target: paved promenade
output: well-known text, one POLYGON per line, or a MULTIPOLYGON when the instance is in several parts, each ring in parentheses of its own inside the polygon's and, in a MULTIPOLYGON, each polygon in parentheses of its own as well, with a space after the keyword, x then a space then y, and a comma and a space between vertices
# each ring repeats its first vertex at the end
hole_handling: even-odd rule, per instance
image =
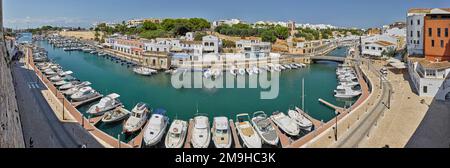
POLYGON ((78 148, 85 144, 88 147, 96 148, 103 147, 90 134, 77 123, 70 123, 61 122, 55 114, 43 95, 43 91, 47 89, 34 73, 35 72, 25 68, 23 63, 15 62, 13 69, 13 73, 16 90, 23 129, 23 131, 26 147, 43 148, 78 148))

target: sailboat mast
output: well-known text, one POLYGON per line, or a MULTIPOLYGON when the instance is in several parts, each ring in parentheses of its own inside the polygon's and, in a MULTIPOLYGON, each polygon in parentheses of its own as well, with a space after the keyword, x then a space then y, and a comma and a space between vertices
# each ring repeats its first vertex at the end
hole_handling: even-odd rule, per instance
POLYGON ((304 107, 304 78, 302 78, 302 110, 304 111, 305 110, 304 107))

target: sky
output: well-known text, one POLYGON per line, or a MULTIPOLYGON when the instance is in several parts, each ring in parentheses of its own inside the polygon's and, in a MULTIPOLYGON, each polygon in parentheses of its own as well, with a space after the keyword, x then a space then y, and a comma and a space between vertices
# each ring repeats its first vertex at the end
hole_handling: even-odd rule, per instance
POLYGON ((12 28, 30 28, 44 25, 82 27, 91 27, 94 23, 103 22, 120 22, 124 20, 142 18, 183 18, 198 17, 205 18, 211 21, 215 20, 237 18, 248 22, 265 21, 285 21, 292 20, 298 23, 327 24, 343 27, 356 27, 360 28, 379 27, 397 21, 405 21, 407 8, 422 7, 432 8, 439 7, 450 7, 450 0, 329 0, 3 0, 4 26, 12 28))

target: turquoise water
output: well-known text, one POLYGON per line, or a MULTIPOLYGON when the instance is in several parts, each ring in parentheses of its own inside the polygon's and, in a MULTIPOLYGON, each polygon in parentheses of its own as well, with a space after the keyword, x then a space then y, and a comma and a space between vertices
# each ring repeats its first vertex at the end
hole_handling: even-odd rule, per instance
MULTIPOLYGON (((225 116, 234 119, 236 114, 241 113, 251 113, 262 110, 269 114, 275 111, 281 111, 286 112, 290 107, 295 106, 301 107, 301 88, 302 78, 305 78, 305 111, 318 120, 328 121, 335 116, 334 111, 317 101, 321 98, 336 105, 343 106, 353 102, 353 100, 347 102, 338 100, 333 96, 333 92, 337 84, 335 70, 338 63, 328 62, 322 62, 318 64, 313 64, 303 69, 285 71, 281 73, 279 95, 276 99, 268 100, 261 100, 260 97, 261 88, 255 89, 246 88, 242 89, 175 89, 171 84, 171 76, 167 74, 163 73, 148 77, 136 75, 131 69, 114 62, 108 59, 87 53, 75 51, 73 52, 66 52, 59 48, 54 48, 46 42, 37 43, 48 51, 49 57, 58 63, 66 70, 70 70, 74 72, 74 76, 83 81, 91 81, 92 87, 104 95, 114 92, 121 95, 120 99, 124 104, 127 109, 131 110, 137 102, 144 102, 150 105, 153 109, 160 108, 166 109, 168 114, 171 119, 176 118, 186 120, 192 118, 198 108, 199 113, 208 113, 211 121, 213 116, 225 116)), ((117 136, 122 130, 121 124, 113 125, 107 125, 101 124, 97 126, 112 136, 117 136)), ((83 114, 89 105, 78 108, 83 114)))

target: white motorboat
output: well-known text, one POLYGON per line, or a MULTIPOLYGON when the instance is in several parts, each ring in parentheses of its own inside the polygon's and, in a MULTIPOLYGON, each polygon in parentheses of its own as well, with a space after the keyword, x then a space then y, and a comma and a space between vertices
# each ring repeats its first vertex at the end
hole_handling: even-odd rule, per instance
POLYGON ((211 71, 212 77, 217 78, 218 78, 222 75, 222 71, 218 69, 212 69, 211 71))
POLYGON ((253 72, 250 68, 246 68, 245 71, 246 71, 248 75, 253 75, 253 72))
POLYGON ((133 72, 134 72, 140 75, 148 76, 153 74, 157 72, 158 71, 145 67, 135 67, 134 69, 133 67, 133 72))
POLYGON ((358 90, 354 90, 350 87, 346 87, 342 88, 335 90, 335 97, 340 98, 352 98, 358 96, 362 94, 362 92, 358 90))
POLYGON ((83 87, 74 94, 69 97, 74 101, 82 101, 95 97, 99 95, 99 93, 95 91, 95 90, 90 87, 83 87))
POLYGON ((102 98, 98 103, 91 106, 87 111, 88 114, 95 115, 102 115, 106 112, 110 110, 114 109, 120 106, 122 106, 122 103, 117 99, 121 96, 119 94, 113 93, 102 98))
POLYGON ((259 74, 260 72, 258 71, 260 71, 258 67, 254 66, 252 69, 253 73, 255 74, 259 74))
POLYGON ((359 85, 359 83, 354 81, 350 81, 352 82, 339 82, 339 85, 345 86, 352 87, 359 85))
POLYGON ((208 117, 205 115, 198 115, 193 119, 194 124, 192 132, 191 142, 193 147, 196 148, 206 148, 209 146, 211 139, 210 126, 208 117))
POLYGON ((81 82, 79 81, 72 81, 68 83, 63 85, 58 88, 60 90, 65 90, 75 87, 77 85, 81 84, 81 82))
POLYGON ((62 80, 63 81, 54 82, 53 84, 57 87, 70 83, 70 82, 62 80))
POLYGON ((306 131, 311 131, 313 125, 312 121, 307 118, 304 114, 303 110, 297 107, 295 107, 295 110, 289 110, 288 113, 289 117, 295 121, 295 123, 297 123, 301 129, 308 130, 306 131))
POLYGON ((232 66, 229 71, 230 71, 231 74, 235 76, 237 75, 236 71, 237 73, 237 69, 236 66, 232 66))
POLYGON ((98 52, 94 50, 89 53, 91 54, 97 54, 98 52))
POLYGON ((171 125, 166 136, 165 141, 165 147, 168 148, 182 148, 184 144, 186 138, 188 125, 186 121, 179 120, 175 120, 171 125))
POLYGON ((84 88, 82 87, 90 86, 91 84, 90 82, 86 81, 80 84, 76 85, 76 84, 69 83, 61 86, 60 88, 64 86, 67 87, 71 87, 67 90, 63 91, 64 94, 70 96, 74 94, 80 90, 78 89, 84 88), (73 85, 71 86, 68 85, 73 85))
POLYGON ((138 103, 132 110, 129 118, 128 118, 123 126, 123 131, 126 133, 131 133, 135 132, 139 130, 143 127, 147 120, 149 111, 147 104, 143 103, 138 103))
POLYGON ((120 121, 125 119, 128 118, 131 112, 120 106, 112 110, 105 113, 102 118, 102 122, 105 123, 112 123, 120 121))
POLYGON ((292 69, 293 68, 289 65, 287 64, 283 66, 288 69, 292 69))
POLYGON ((285 70, 286 68, 280 64, 275 64, 275 68, 276 67, 281 70, 285 70))
POLYGON ((298 69, 300 67, 298 67, 294 64, 290 64, 290 67, 293 69, 298 69))
POLYGON ((212 71, 213 70, 209 69, 204 72, 203 73, 203 77, 208 79, 212 77, 213 73, 212 75, 212 71))
POLYGON ((260 137, 262 138, 263 142, 267 144, 276 146, 279 142, 279 138, 277 134, 275 129, 271 123, 271 121, 263 111, 258 111, 253 114, 253 118, 251 120, 253 126, 260 137))
POLYGON ((103 52, 98 53, 99 56, 106 56, 107 54, 103 52))
POLYGON ((245 75, 246 72, 244 68, 239 68, 238 71, 239 75, 245 75))
POLYGON ((231 146, 232 141, 231 132, 229 124, 228 119, 227 117, 215 117, 213 120, 213 126, 211 131, 212 133, 212 139, 216 148, 230 148, 231 146))
POLYGON ((358 79, 355 77, 346 77, 344 78, 339 78, 339 82, 354 82, 354 80, 358 79))
POLYGON ((274 114, 270 117, 275 124, 282 130, 286 133, 291 136, 298 136, 300 132, 300 128, 299 127, 295 122, 295 121, 283 113, 281 112, 274 112, 274 114))
POLYGON ((303 64, 295 63, 293 64, 300 68, 303 68, 307 65, 303 64))
POLYGON ((250 122, 250 118, 248 114, 239 114, 236 116, 236 120, 235 125, 239 135, 244 144, 245 147, 250 148, 260 148, 262 147, 262 143, 261 139, 253 127, 250 122))
POLYGON ((149 120, 147 125, 145 129, 144 130, 143 140, 146 146, 153 146, 159 143, 163 137, 164 135, 169 122, 169 119, 166 115, 166 111, 163 109, 156 109, 149 120))

